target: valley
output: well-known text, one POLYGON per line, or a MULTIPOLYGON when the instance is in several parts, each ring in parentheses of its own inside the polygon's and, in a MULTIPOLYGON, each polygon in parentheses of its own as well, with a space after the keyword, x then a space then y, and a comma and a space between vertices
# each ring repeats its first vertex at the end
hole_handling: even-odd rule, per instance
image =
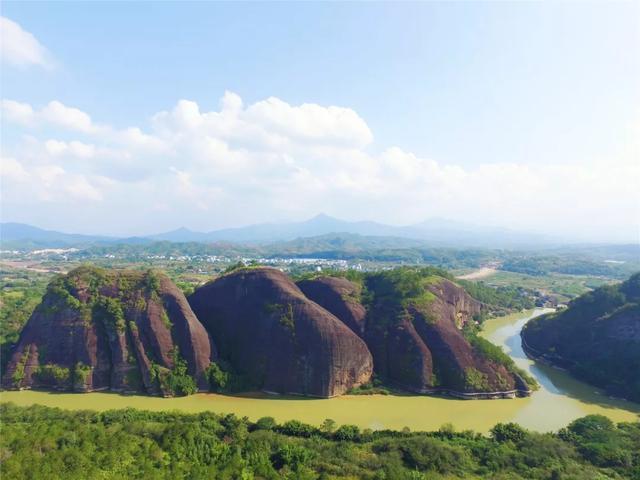
POLYGON ((32 391, 5 391, 0 394, 0 401, 25 406, 37 404, 68 409, 86 409, 102 411, 117 408, 132 408, 158 411, 175 410, 191 413, 209 411, 247 416, 254 421, 263 416, 271 416, 280 421, 295 419, 318 426, 327 417, 339 424, 355 424, 362 428, 381 429, 401 429, 407 425, 413 430, 436 430, 448 422, 458 430, 470 429, 485 433, 498 422, 516 422, 529 429, 548 432, 563 427, 573 420, 588 414, 602 414, 616 421, 635 421, 640 413, 640 405, 610 398, 595 388, 572 378, 568 373, 534 362, 526 358, 519 344, 519 331, 530 318, 547 312, 540 309, 487 320, 482 335, 489 340, 505 349, 519 366, 528 370, 541 386, 531 397, 505 400, 474 401, 414 395, 347 395, 331 399, 315 399, 257 394, 239 396, 201 393, 185 397, 165 398, 100 392, 84 394, 32 391))

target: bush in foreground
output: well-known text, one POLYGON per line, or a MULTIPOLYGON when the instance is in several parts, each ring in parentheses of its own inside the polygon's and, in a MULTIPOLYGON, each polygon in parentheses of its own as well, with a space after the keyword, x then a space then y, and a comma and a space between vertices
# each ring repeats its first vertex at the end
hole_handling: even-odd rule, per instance
POLYGON ((361 430, 355 426, 344 425, 337 428, 329 420, 322 429, 296 421, 279 424, 267 416, 254 424, 245 418, 209 413, 192 414, 140 411, 131 409, 100 412, 63 410, 39 406, 21 407, 6 403, 1 405, 0 466, 4 479, 85 479, 89 478, 192 479, 412 479, 477 478, 543 479, 640 478, 640 422, 614 424, 604 417, 593 415, 575 421, 557 434, 541 434, 528 431, 514 424, 498 424, 487 437, 470 431, 457 432, 449 425, 436 432, 378 431, 361 430))

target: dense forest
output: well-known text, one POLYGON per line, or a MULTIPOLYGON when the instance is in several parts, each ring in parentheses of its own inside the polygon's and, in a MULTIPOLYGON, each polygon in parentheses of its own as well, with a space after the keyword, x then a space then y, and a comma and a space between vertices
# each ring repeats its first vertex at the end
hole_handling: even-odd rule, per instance
POLYGON ((581 296, 571 302, 567 309, 536 318, 528 323, 522 331, 523 345, 530 355, 547 361, 567 369, 580 378, 606 389, 610 394, 624 397, 640 402, 640 273, 636 273, 623 283, 603 286, 581 296))
POLYGON ((449 424, 434 432, 360 430, 357 426, 337 425, 329 418, 319 427, 293 421, 278 424, 268 416, 254 423, 235 416, 210 413, 191 414, 139 411, 130 409, 101 412, 62 410, 39 406, 21 407, 6 403, 1 405, 2 427, 0 438, 0 459, 3 478, 19 479, 42 478, 52 479, 123 478, 150 479, 368 479, 409 480, 454 478, 561 479, 640 478, 640 422, 614 424, 605 417, 594 415, 578 419, 557 433, 542 434, 528 431, 513 423, 495 425, 488 437, 471 431, 456 432, 449 424))

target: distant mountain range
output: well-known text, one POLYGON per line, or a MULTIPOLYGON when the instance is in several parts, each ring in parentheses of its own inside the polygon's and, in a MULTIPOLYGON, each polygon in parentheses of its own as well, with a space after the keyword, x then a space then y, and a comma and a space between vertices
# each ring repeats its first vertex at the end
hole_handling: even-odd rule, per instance
POLYGON ((350 234, 372 237, 392 237, 416 240, 423 244, 443 246, 480 246, 484 247, 529 246, 553 243, 552 239, 541 235, 519 232, 503 228, 479 226, 435 218, 420 223, 407 226, 393 226, 371 221, 359 221, 351 222, 320 214, 306 221, 283 223, 264 223, 235 228, 224 229, 207 232, 196 232, 184 228, 146 237, 151 239, 178 242, 212 242, 221 241, 245 243, 267 243, 313 237, 339 233, 350 234))
POLYGON ((19 242, 31 245, 38 246, 55 248, 62 247, 66 247, 83 244, 104 241, 115 240, 115 238, 100 236, 64 233, 58 231, 42 229, 31 225, 19 223, 8 222, 6 223, 0 223, 0 239, 3 244, 13 244, 19 242))
POLYGON ((370 237, 386 237, 385 243, 391 246, 394 242, 403 244, 460 247, 505 248, 521 248, 545 245, 558 244, 557 240, 541 235, 515 231, 498 227, 487 227, 435 218, 421 223, 405 226, 393 226, 370 221, 349 222, 322 214, 301 222, 255 224, 242 227, 216 230, 208 232, 198 232, 183 228, 157 234, 127 238, 74 234, 42 229, 29 225, 18 223, 0 223, 0 236, 4 248, 18 244, 25 246, 48 248, 60 248, 99 243, 111 243, 142 244, 155 241, 212 243, 217 242, 227 242, 249 244, 264 244, 337 234, 356 235, 370 237), (412 240, 411 242, 400 242, 399 239, 412 240))

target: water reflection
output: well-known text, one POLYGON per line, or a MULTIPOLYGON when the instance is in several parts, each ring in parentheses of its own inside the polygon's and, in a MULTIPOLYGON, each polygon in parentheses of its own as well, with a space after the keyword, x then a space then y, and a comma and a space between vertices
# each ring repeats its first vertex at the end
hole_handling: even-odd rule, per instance
POLYGON ((504 317, 487 321, 482 335, 490 341, 503 347, 506 352, 512 357, 517 365, 527 371, 537 380, 541 387, 539 391, 535 392, 532 396, 533 401, 529 407, 543 411, 547 408, 566 410, 579 410, 583 404, 591 404, 608 409, 623 409, 633 412, 640 413, 640 405, 620 399, 610 398, 597 388, 576 379, 564 371, 532 360, 528 358, 522 348, 520 333, 521 329, 530 319, 553 310, 547 309, 536 309, 529 315, 514 321, 514 316, 504 317))

